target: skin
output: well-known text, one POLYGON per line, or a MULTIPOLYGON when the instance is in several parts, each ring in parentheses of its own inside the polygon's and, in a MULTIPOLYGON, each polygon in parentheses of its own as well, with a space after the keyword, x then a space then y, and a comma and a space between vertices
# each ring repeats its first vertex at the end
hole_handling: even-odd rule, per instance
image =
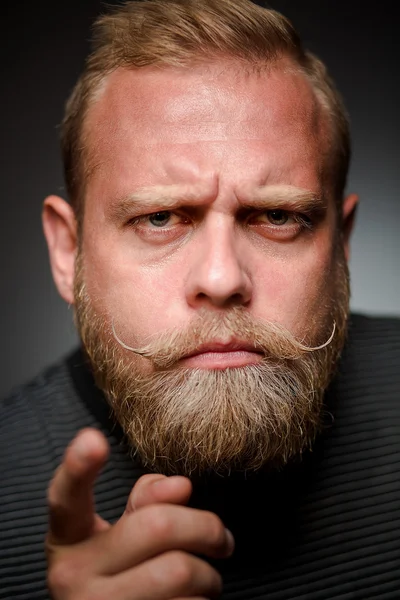
MULTIPOLYGON (((336 200, 324 182, 322 156, 328 142, 326 123, 308 83, 285 64, 262 75, 246 74, 224 62, 183 70, 146 68, 136 71, 116 70, 109 78, 87 118, 91 174, 87 184, 82 244, 86 286, 97 312, 113 322, 127 344, 141 344, 164 329, 185 327, 201 308, 220 312, 239 305, 256 317, 279 322, 300 337, 314 327, 332 293, 332 274, 338 257, 336 200), (302 228, 296 220, 299 189, 311 198, 320 198, 321 209, 310 213, 312 228, 302 228), (165 222, 159 216, 150 220, 148 215, 168 210, 165 222), (288 220, 285 224, 270 223, 276 215, 288 220), (133 205, 125 200, 139 194, 141 200, 133 205), (273 205, 280 189, 285 200, 273 205), (277 207, 285 213, 271 213, 277 207)), ((51 513, 48 547, 50 585, 54 598, 73 598, 87 586, 108 598, 111 589, 114 598, 143 598, 212 597, 220 590, 219 576, 204 562, 190 554, 198 551, 209 556, 227 556, 234 548, 217 516, 204 512, 200 518, 184 505, 191 493, 190 482, 183 478, 163 478, 159 487, 153 487, 157 475, 140 480, 134 488, 125 513, 113 528, 93 513, 92 484, 107 455, 106 441, 97 433, 86 430, 72 444, 48 491, 51 513), (119 543, 124 552, 106 552, 108 559, 98 562, 102 548, 117 548, 119 543), (129 538, 124 532, 132 527, 137 533, 129 538), (181 539, 175 532, 184 529, 187 538, 181 539), (78 459, 77 440, 85 459, 78 459), (167 568, 172 555, 173 569, 167 568)), ((53 196, 45 200, 43 219, 54 278, 62 298, 73 305, 74 266, 77 248, 76 223, 72 209, 63 199, 53 196)), ((259 355, 251 350, 215 347, 185 360, 185 366, 223 368, 257 362, 259 355)), ((350 234, 357 198, 353 193, 343 200, 343 253, 348 259, 350 234)), ((143 370, 152 370, 147 360, 139 357, 143 370)))
POLYGON ((94 512, 93 484, 109 453, 108 443, 100 432, 87 429, 80 432, 67 449, 62 463, 56 472, 48 492, 49 514, 49 531, 45 540, 48 563, 48 584, 54 600, 85 598, 107 599, 111 597, 118 599, 163 600, 167 598, 214 598, 221 592, 222 583, 219 574, 205 562, 191 554, 196 553, 215 558, 227 557, 232 553, 234 546, 232 534, 226 530, 218 517, 210 512, 191 509, 184 506, 191 494, 191 481, 182 477, 166 477, 156 474, 143 476, 132 490, 124 514, 113 527, 94 512))

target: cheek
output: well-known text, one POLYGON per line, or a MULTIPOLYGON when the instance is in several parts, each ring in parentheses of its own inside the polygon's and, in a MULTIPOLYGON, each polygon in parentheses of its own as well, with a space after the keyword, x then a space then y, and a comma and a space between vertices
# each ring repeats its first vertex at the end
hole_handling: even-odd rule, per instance
POLYGON ((178 278, 178 274, 183 272, 179 266, 161 262, 156 266, 147 266, 139 265, 130 257, 108 244, 103 240, 101 244, 87 244, 84 251, 85 261, 85 281, 87 290, 96 311, 108 320, 113 320, 118 332, 123 332, 122 340, 130 346, 135 336, 135 343, 154 333, 182 324, 182 277, 178 278))
POLYGON ((260 264, 258 268, 256 301, 257 309, 257 316, 281 323, 294 333, 301 335, 312 323, 319 322, 325 315, 329 309, 329 300, 332 294, 334 281, 333 273, 334 259, 331 241, 327 239, 317 241, 290 255, 269 258, 268 266, 260 264))
POLYGON ((178 268, 173 268, 169 265, 155 268, 141 267, 132 268, 125 273, 120 273, 120 283, 119 290, 114 296, 113 301, 126 325, 134 327, 138 336, 143 337, 150 335, 172 328, 176 328, 182 325, 183 312, 182 307, 182 284, 177 278, 176 274, 180 272, 178 268))

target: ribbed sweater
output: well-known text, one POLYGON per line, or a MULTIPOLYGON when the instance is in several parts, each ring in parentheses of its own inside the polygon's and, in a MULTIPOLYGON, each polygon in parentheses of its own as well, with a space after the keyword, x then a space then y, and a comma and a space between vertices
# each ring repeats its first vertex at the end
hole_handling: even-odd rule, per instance
MULTIPOLYGON (((325 427, 311 451, 281 470, 249 476, 216 477, 196 483, 191 505, 216 511, 236 538, 236 551, 230 559, 214 562, 224 578, 224 600, 339 600, 400 599, 400 320, 386 318, 370 318, 352 315, 347 343, 335 378, 325 396, 325 427)), ((103 518, 114 522, 122 515, 130 490, 145 469, 132 460, 120 429, 113 421, 106 401, 95 385, 80 350, 46 371, 29 384, 21 387, 1 403, 0 470, 0 599, 48 599, 44 545, 47 522, 46 489, 67 445, 80 429, 88 426, 97 428, 105 434, 111 446, 110 458, 96 485, 96 508, 103 518)))

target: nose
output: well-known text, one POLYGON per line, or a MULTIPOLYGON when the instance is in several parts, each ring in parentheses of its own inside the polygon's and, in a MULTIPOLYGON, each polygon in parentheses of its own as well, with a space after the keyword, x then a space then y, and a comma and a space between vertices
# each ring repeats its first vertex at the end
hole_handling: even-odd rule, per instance
POLYGON ((238 238, 238 234, 230 223, 225 223, 216 227, 209 227, 207 231, 202 232, 201 238, 194 249, 194 258, 191 262, 186 291, 188 304, 193 308, 210 307, 227 308, 233 306, 246 305, 250 302, 252 294, 252 284, 249 272, 250 265, 246 264, 238 238))

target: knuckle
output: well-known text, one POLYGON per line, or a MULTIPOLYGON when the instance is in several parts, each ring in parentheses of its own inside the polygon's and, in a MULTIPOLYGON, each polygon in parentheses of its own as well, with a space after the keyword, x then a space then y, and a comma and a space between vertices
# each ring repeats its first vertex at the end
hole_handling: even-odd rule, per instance
POLYGON ((66 596, 72 592, 75 586, 74 570, 68 562, 64 561, 60 562, 49 568, 47 575, 47 583, 50 591, 62 595, 62 597, 66 596))
POLYGON ((218 596, 222 590, 222 579, 219 573, 212 567, 204 561, 196 558, 189 554, 182 551, 171 551, 164 554, 162 560, 162 568, 158 568, 153 575, 153 582, 155 589, 162 590, 169 597, 185 597, 205 593, 211 597, 218 596))
POLYGON ((148 534, 159 541, 167 541, 172 537, 174 529, 174 523, 165 507, 158 505, 153 505, 143 509, 142 517, 145 521, 148 534))
POLYGON ((83 582, 88 582, 89 580, 88 574, 86 570, 84 562, 80 556, 75 556, 69 555, 67 556, 58 557, 50 565, 47 574, 47 583, 49 588, 52 592, 56 592, 64 598, 73 593, 74 600, 76 596, 76 590, 80 588, 83 582))
POLYGON ((194 567, 189 555, 181 551, 173 551, 164 555, 164 567, 163 571, 166 581, 164 582, 169 589, 173 590, 174 593, 187 593, 191 591, 194 574, 194 567))

